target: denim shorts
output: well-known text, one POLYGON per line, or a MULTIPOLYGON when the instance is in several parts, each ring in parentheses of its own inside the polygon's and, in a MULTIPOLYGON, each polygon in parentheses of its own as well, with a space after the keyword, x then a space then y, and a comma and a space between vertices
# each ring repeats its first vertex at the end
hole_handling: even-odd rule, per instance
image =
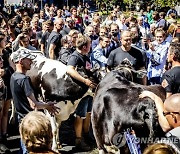
POLYGON ((93 97, 89 95, 88 95, 83 98, 81 100, 78 105, 76 109, 76 116, 78 116, 82 118, 83 119, 87 118, 86 117, 86 113, 87 113, 91 112, 92 108, 92 105, 93 97))

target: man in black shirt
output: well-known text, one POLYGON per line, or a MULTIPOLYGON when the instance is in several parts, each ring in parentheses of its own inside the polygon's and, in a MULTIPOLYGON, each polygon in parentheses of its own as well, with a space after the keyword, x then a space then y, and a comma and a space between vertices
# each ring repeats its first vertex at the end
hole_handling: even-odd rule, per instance
POLYGON ((60 19, 56 19, 54 23, 54 28, 50 35, 49 36, 47 45, 48 51, 49 52, 45 55, 49 55, 47 56, 51 59, 57 59, 59 55, 59 52, 61 48, 61 43, 60 43, 62 36, 60 33, 61 30, 63 29, 64 23, 63 19, 59 18, 60 19))
POLYGON ((162 85, 166 90, 166 97, 172 96, 171 95, 176 93, 180 93, 180 43, 172 43, 170 46, 168 53, 168 62, 172 64, 172 68, 164 73, 162 79, 162 85))
POLYGON ((144 67, 145 65, 143 61, 143 56, 140 50, 134 49, 136 48, 131 47, 132 40, 131 33, 130 31, 123 31, 121 35, 121 42, 122 46, 112 51, 111 52, 108 59, 107 64, 109 70, 111 70, 118 66, 120 64, 125 60, 128 60, 130 63, 135 69, 136 70, 138 70, 144 67))
POLYGON ((73 29, 77 30, 79 29, 75 27, 75 23, 71 17, 67 17, 66 20, 65 26, 64 27, 60 32, 61 35, 63 36, 68 35, 71 30, 73 29))
MULTIPOLYGON (((15 106, 18 116, 18 121, 20 122, 23 117, 25 117, 25 115, 34 109, 46 109, 52 113, 56 112, 57 109, 52 102, 45 103, 37 100, 34 95, 34 90, 33 92, 32 84, 29 77, 25 75, 28 70, 30 70, 32 62, 32 60, 36 57, 32 55, 31 55, 28 49, 24 48, 19 48, 17 51, 12 53, 11 58, 12 60, 15 64, 16 68, 16 72, 15 72, 12 74, 10 82, 12 95, 15 106)), ((21 146, 20 151, 24 153, 28 152, 27 151, 23 143, 21 143, 21 146)))
MULTIPOLYGON (((90 38, 82 35, 83 36, 79 36, 76 41, 76 52, 75 50, 68 61, 67 72, 72 78, 73 78, 79 81, 92 88, 94 88, 97 86, 92 81, 87 78, 85 78, 78 73, 75 68, 77 67, 79 68, 83 67, 87 72, 90 71, 91 67, 90 60, 87 56, 87 55, 90 50, 91 43, 90 42, 90 38)), ((89 131, 90 121, 90 114, 92 107, 92 97, 88 95, 81 100, 76 110, 75 130, 76 136, 76 146, 77 150, 83 150, 87 151, 91 149, 90 148, 82 139, 82 131, 83 129, 87 137, 87 135, 89 131)))

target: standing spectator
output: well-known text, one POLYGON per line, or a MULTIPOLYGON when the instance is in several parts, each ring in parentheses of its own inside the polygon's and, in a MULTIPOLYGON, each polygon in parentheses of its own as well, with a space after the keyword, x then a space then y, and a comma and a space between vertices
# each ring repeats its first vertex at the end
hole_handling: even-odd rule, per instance
POLYGON ((12 50, 13 52, 17 50, 21 47, 28 48, 26 49, 32 50, 36 50, 36 48, 30 45, 30 39, 29 35, 25 34, 26 33, 22 33, 18 35, 15 41, 12 42, 12 50))
POLYGON ((172 13, 174 13, 177 18, 177 12, 174 7, 171 7, 168 11, 166 15, 166 16, 170 17, 168 16, 172 13))
POLYGON ((46 21, 47 19, 47 17, 44 10, 40 10, 39 19, 39 23, 42 24, 42 22, 46 21))
POLYGON ((92 45, 91 46, 93 51, 95 48, 99 43, 99 37, 103 36, 108 34, 108 28, 106 26, 102 26, 100 29, 99 36, 97 39, 92 41, 92 45))
POLYGON ((177 2, 177 6, 176 4, 175 9, 177 12, 178 17, 180 17, 180 2, 177 2))
POLYGON ((171 25, 172 23, 176 23, 177 22, 176 19, 176 15, 173 13, 172 12, 169 16, 169 19, 167 19, 168 24, 171 25))
POLYGON ((38 49, 40 49, 44 54, 45 52, 48 38, 50 33, 49 34, 50 30, 50 27, 49 22, 45 21, 42 23, 42 30, 38 32, 37 31, 36 37, 37 35, 38 45, 39 43, 38 49))
POLYGON ((69 33, 69 37, 70 35, 72 39, 72 48, 75 52, 76 48, 76 41, 78 37, 79 31, 73 29, 73 31, 72 29, 69 33))
POLYGON ((146 15, 148 19, 148 23, 150 24, 152 19, 152 15, 153 11, 149 5, 147 8, 147 14, 146 15))
POLYGON ((138 17, 137 22, 138 20, 138 25, 139 31, 140 31, 142 36, 147 35, 149 32, 149 28, 144 25, 143 22, 143 17, 138 17))
POLYGON ((172 43, 170 46, 168 53, 167 59, 170 64, 171 62, 172 68, 164 73, 162 79, 162 84, 161 82, 162 86, 166 89, 166 97, 172 96, 171 95, 176 93, 180 93, 180 79, 179 81, 180 77, 180 43, 172 43))
MULTIPOLYGON (((96 87, 96 84, 88 78, 85 78, 78 73, 75 68, 77 67, 79 68, 83 67, 86 70, 87 74, 87 76, 91 68, 91 66, 89 58, 86 56, 90 50, 91 43, 89 37, 85 36, 81 35, 83 36, 78 37, 76 43, 76 51, 74 51, 69 60, 67 65, 67 73, 73 78, 79 81, 89 87, 94 88, 96 87)), ((76 135, 76 139, 75 144, 77 149, 79 150, 83 150, 87 151, 91 149, 90 148, 83 140, 82 137, 82 133, 83 129, 87 137, 88 132, 89 134, 90 119, 90 115, 92 107, 92 97, 88 96, 84 97, 78 105, 77 109, 76 110, 75 131, 76 135)))
POLYGON ((92 26, 94 27, 95 35, 99 35, 100 29, 100 21, 97 17, 96 19, 93 19, 91 23, 92 26))
POLYGON ((166 31, 168 28, 169 24, 166 22, 165 17, 166 16, 165 12, 160 12, 159 14, 160 18, 156 24, 156 28, 161 28, 166 31))
POLYGON ((79 27, 77 28, 81 27, 82 29, 83 24, 82 26, 82 22, 83 22, 81 17, 77 15, 77 9, 74 7, 72 7, 70 11, 71 12, 71 16, 72 18, 75 22, 76 27, 79 27))
POLYGON ((86 7, 83 11, 82 17, 83 21, 84 27, 86 27, 90 24, 90 20, 89 11, 86 7))
POLYGON ((92 52, 91 55, 91 59, 92 67, 97 68, 105 69, 107 66, 107 62, 109 54, 109 53, 106 52, 108 51, 107 48, 109 46, 110 42, 110 37, 107 35, 103 35, 105 36, 100 36, 99 39, 99 43, 96 47, 92 52))
POLYGON ((73 29, 78 30, 75 26, 75 24, 74 19, 73 21, 71 17, 67 17, 66 19, 64 28, 60 31, 60 34, 63 36, 68 35, 71 30, 73 29))
POLYGON ((99 36, 95 35, 94 27, 91 25, 90 25, 86 27, 84 33, 86 35, 90 37, 92 42, 94 39, 95 41, 98 37, 99 36))
POLYGON ((113 25, 112 23, 110 27, 111 41, 109 49, 111 51, 119 47, 120 45, 120 40, 119 42, 120 38, 120 34, 119 27, 117 24, 113 23, 113 25))
POLYGON ((119 15, 121 16, 116 20, 116 23, 119 27, 120 32, 128 29, 127 28, 127 27, 125 23, 126 19, 124 14, 119 15))
POLYGON ((148 59, 149 59, 147 71, 147 75, 149 82, 151 85, 156 84, 160 84, 163 72, 164 67, 166 62, 167 54, 169 46, 169 43, 165 41, 165 32, 160 28, 161 29, 156 29, 155 34, 155 41, 149 44, 149 49, 146 54, 148 59))
POLYGON ((22 19, 23 23, 23 27, 29 27, 31 23, 31 18, 28 16, 24 16, 22 19))
POLYGON ((59 18, 61 19, 57 19, 54 23, 54 28, 50 35, 49 34, 48 42, 47 46, 48 50, 47 56, 51 59, 57 59, 59 57, 59 53, 61 46, 60 39, 61 41, 62 35, 60 33, 61 30, 63 29, 64 23, 63 19, 59 18))
MULTIPOLYGON (((21 121, 25 116, 27 114, 31 111, 35 109, 46 109, 52 113, 56 112, 56 108, 57 109, 54 105, 54 103, 50 102, 46 103, 39 101, 35 98, 34 92, 32 86, 31 87, 32 84, 29 77, 27 75, 26 77, 26 72, 31 69, 32 59, 36 58, 34 57, 36 56, 31 55, 29 50, 25 48, 21 48, 15 52, 12 53, 11 58, 14 63, 15 63, 16 69, 16 70, 11 77, 10 83, 11 87, 12 95, 14 102, 17 114, 18 114, 18 122, 20 123, 21 121)), ((21 141, 20 153, 27 153, 27 150, 23 142, 21 141)))
POLYGON ((62 11, 63 10, 59 9, 57 11, 57 16, 54 17, 54 21, 55 20, 59 18, 62 18, 62 11))
POLYGON ((50 34, 51 30, 50 29, 51 26, 49 25, 53 22, 49 20, 42 23, 42 31, 37 34, 37 36, 39 39, 40 50, 45 54, 48 53, 47 48, 47 44, 48 38, 50 34))
POLYGON ((159 97, 155 94, 149 91, 143 91, 141 95, 140 96, 141 98, 145 97, 149 97, 153 100, 154 100, 157 110, 158 120, 161 127, 164 132, 166 132, 165 136, 167 137, 162 139, 163 140, 158 141, 158 143, 164 143, 169 145, 175 149, 176 151, 176 153, 180 153, 180 149, 179 151, 180 145, 180 139, 179 135, 180 125, 180 112, 179 108, 180 104, 180 94, 174 94, 166 99, 164 103, 163 102, 160 97, 159 97))
POLYGON ((62 46, 60 51, 59 54, 58 60, 67 65, 68 61, 70 57, 73 52, 72 45, 72 38, 68 35, 66 35, 62 37, 61 42, 62 46))
POLYGON ((132 39, 131 32, 129 31, 123 31, 121 35, 121 41, 122 45, 116 49, 112 51, 111 52, 108 59, 107 65, 109 70, 112 70, 117 66, 123 62, 123 60, 128 60, 132 66, 133 67, 137 70, 141 69, 145 66, 143 60, 143 56, 141 52, 141 51, 138 50, 132 47, 131 48, 132 39))
POLYGON ((0 33, 0 54, 2 57, 0 58, 3 58, 1 63, 3 63, 3 67, 0 68, 0 75, 4 82, 4 86, 6 86, 6 97, 4 99, 4 105, 2 109, 2 115, 0 128, 0 132, 2 139, 2 140, 6 145, 7 141, 7 127, 8 117, 8 113, 11 103, 11 99, 12 97, 10 89, 10 78, 12 74, 14 71, 10 64, 12 64, 9 60, 9 54, 10 54, 6 49, 5 51, 7 38, 4 34, 0 33))
POLYGON ((159 12, 155 11, 152 13, 152 19, 149 24, 155 23, 156 25, 159 20, 161 18, 159 16, 159 12))
POLYGON ((155 36, 156 24, 154 23, 155 24, 151 24, 150 27, 150 32, 148 34, 149 37, 151 42, 153 42, 155 40, 155 36))

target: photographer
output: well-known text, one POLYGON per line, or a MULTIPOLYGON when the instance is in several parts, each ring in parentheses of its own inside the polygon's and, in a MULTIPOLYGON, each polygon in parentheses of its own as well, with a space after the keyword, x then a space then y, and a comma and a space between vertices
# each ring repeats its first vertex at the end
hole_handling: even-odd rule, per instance
POLYGON ((112 23, 110 27, 111 41, 110 46, 108 50, 111 51, 119 47, 120 45, 120 40, 119 42, 120 38, 120 34, 119 27, 117 24, 113 23, 113 25, 112 23))
POLYGON ((160 28, 158 28, 155 32, 155 41, 149 43, 149 50, 147 50, 146 54, 149 60, 148 62, 147 75, 149 83, 149 84, 153 85, 154 84, 160 84, 161 82, 161 78, 163 73, 163 69, 165 65, 167 56, 168 49, 169 47, 169 43, 165 41, 165 32, 160 28))

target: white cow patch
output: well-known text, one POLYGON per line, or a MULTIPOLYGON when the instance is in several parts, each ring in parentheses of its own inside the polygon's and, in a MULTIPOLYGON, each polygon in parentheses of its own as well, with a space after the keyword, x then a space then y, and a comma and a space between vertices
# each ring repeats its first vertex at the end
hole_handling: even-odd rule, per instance
POLYGON ((62 78, 63 75, 65 74, 67 70, 67 66, 60 62, 56 60, 49 59, 43 56, 37 56, 35 60, 36 61, 35 65, 36 67, 40 67, 40 65, 44 62, 45 62, 42 68, 40 68, 42 69, 38 71, 38 75, 40 73, 42 73, 41 79, 46 73, 50 73, 53 69, 56 69, 57 79, 62 78))

